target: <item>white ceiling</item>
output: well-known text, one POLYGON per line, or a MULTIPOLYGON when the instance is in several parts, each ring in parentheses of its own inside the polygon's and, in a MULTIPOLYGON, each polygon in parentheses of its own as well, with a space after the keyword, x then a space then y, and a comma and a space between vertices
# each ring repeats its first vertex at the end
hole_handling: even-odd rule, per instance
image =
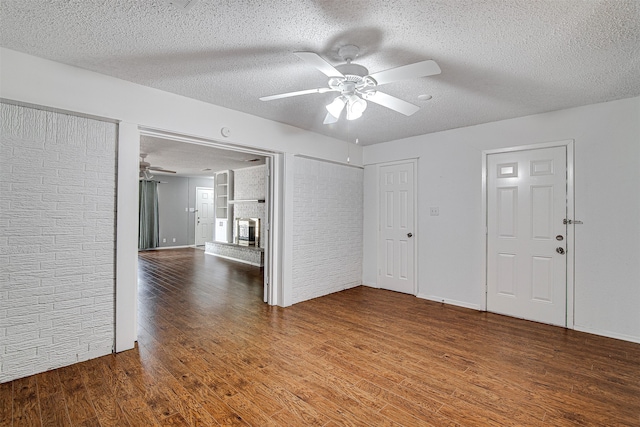
MULTIPOLYGON (((140 140, 140 152, 147 154, 146 161, 150 163, 152 167, 159 167, 175 171, 177 176, 200 177, 211 177, 216 172, 229 169, 235 170, 265 164, 265 157, 249 153, 235 151, 204 145, 183 142, 162 138, 143 135, 140 140)), ((160 176, 169 174, 158 171, 151 171, 151 174, 160 176)))
POLYGON ((257 1, 253 0, 197 1, 186 11, 164 1, 98 0, 1 0, 0 44, 4 47, 121 78, 348 141, 358 138, 363 145, 531 114, 640 95, 640 0, 419 0, 407 1, 369 0, 346 1, 300 0, 257 1), (374 72, 433 58, 442 68, 442 74, 384 85, 385 92, 421 106, 421 110, 409 118, 372 103, 360 120, 329 125, 322 124, 332 94, 314 94, 267 102, 257 100, 261 96, 326 86, 326 77, 293 55, 295 51, 315 51, 336 66, 339 62, 337 48, 352 43, 362 48, 357 62, 374 72), (417 100, 422 93, 434 96, 430 101, 417 100))

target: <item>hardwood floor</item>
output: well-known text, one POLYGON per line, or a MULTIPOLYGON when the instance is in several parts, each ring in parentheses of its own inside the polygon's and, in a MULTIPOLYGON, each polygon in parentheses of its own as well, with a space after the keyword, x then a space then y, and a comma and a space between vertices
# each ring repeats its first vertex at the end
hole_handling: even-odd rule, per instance
POLYGON ((0 425, 85 426, 213 425, 250 426, 586 426, 640 426, 640 345, 486 313, 447 306, 388 291, 360 287, 313 300, 285 309, 263 305, 261 270, 206 255, 200 250, 182 249, 140 253, 139 338, 138 348, 0 385, 0 425))

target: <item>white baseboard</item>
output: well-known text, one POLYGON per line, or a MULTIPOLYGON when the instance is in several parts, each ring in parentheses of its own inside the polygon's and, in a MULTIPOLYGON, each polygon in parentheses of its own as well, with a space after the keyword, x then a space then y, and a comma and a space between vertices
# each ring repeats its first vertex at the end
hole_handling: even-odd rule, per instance
POLYGON ((446 304, 457 306, 474 310, 481 311, 481 306, 478 304, 474 304, 466 302, 449 299, 430 295, 418 294, 417 297, 423 299, 446 304))
POLYGON ((574 325, 574 330, 587 333, 606 337, 640 344, 640 337, 617 333, 609 331, 600 330, 587 327, 580 326, 578 325, 574 325))
POLYGON ((188 248, 192 248, 192 246, 188 245, 182 245, 180 246, 173 246, 161 247, 151 248, 140 250, 138 251, 142 251, 163 250, 175 249, 188 248))
POLYGON ((378 287, 377 283, 370 283, 362 282, 363 287, 364 286, 367 286, 373 288, 379 289, 379 285, 378 287))

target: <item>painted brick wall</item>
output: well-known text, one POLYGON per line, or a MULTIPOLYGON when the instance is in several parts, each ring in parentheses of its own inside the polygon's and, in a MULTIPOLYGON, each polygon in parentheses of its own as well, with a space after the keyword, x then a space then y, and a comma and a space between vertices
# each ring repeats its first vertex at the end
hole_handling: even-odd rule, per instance
POLYGON ((294 167, 293 268, 293 289, 292 302, 295 303, 353 287, 361 284, 362 268, 363 169, 296 157, 294 167))
MULTIPOLYGON (((234 170, 234 193, 233 198, 238 200, 265 199, 266 169, 265 165, 258 166, 234 170)), ((263 203, 238 203, 234 205, 234 218, 260 218, 260 247, 265 249, 266 243, 266 224, 265 220, 266 216, 266 205, 263 203)), ((234 242, 236 237, 236 231, 234 228, 234 242)))
POLYGON ((0 107, 0 383, 111 353, 114 341, 116 132, 117 125, 94 120, 2 103, 0 107))

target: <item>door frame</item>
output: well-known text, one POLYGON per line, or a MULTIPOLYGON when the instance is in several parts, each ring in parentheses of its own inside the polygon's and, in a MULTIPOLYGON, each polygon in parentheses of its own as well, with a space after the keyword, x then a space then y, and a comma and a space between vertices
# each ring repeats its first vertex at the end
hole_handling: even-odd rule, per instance
MULTIPOLYGON (((481 290, 484 294, 481 298, 481 311, 487 311, 488 285, 487 265, 488 261, 488 206, 487 171, 488 155, 557 147, 565 147, 567 156, 567 201, 567 219, 575 220, 574 189, 574 139, 558 141, 539 143, 501 148, 482 151, 482 209, 484 232, 483 271, 484 285, 481 290)), ((575 223, 567 224, 566 249, 567 272, 566 277, 566 327, 574 330, 575 266, 575 223)))
MULTIPOLYGON (((195 234, 194 247, 197 247, 198 225, 197 212, 199 211, 197 203, 198 199, 198 190, 204 189, 205 190, 211 190, 212 194, 215 194, 215 191, 213 187, 204 187, 199 186, 195 187, 195 205, 194 203, 195 208, 194 215, 195 213, 194 220, 194 232, 195 234)), ((215 203, 214 205, 214 217, 215 219, 215 203)), ((215 224, 215 220, 214 219, 214 224, 215 224)), ((213 238, 213 234, 212 232, 212 236, 213 238)))
MULTIPOLYGON (((282 160, 281 153, 207 139, 179 134, 147 127, 138 126, 138 152, 139 150, 139 137, 143 135, 167 139, 175 141, 252 154, 259 155, 267 158, 266 165, 268 172, 269 179, 267 183, 270 189, 269 195, 265 197, 268 244, 265 248, 264 259, 264 273, 263 284, 265 288, 265 302, 270 305, 283 305, 282 282, 279 275, 281 270, 282 259, 280 255, 280 241, 277 237, 282 231, 282 212, 280 208, 282 193, 279 186, 280 179, 280 164, 282 160)), ((137 292, 137 279, 136 281, 136 294, 137 292)))
POLYGON ((418 178, 419 168, 419 158, 410 158, 389 162, 379 163, 375 164, 376 172, 376 222, 377 226, 376 233, 376 264, 377 270, 376 277, 376 287, 381 289, 380 282, 380 268, 381 264, 380 243, 381 231, 380 216, 380 175, 381 167, 388 166, 392 166, 401 164, 412 163, 414 168, 413 179, 413 223, 414 235, 412 239, 413 243, 413 292, 411 295, 416 296, 419 294, 418 275, 418 264, 419 255, 418 251, 420 234, 418 224, 418 217, 419 211, 418 206, 419 182, 418 178))

